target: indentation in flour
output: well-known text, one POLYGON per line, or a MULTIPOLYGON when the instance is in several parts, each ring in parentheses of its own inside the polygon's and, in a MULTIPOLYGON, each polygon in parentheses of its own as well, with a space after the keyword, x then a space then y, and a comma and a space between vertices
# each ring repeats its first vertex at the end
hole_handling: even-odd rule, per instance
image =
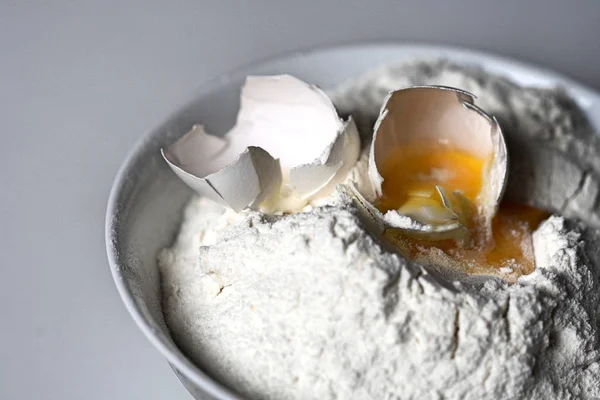
POLYGON ((227 288, 232 286, 233 284, 232 282, 231 284, 223 285, 219 287, 218 291, 215 296, 216 297, 217 297, 223 293, 223 290, 227 288))
POLYGON ((510 320, 508 317, 510 309, 510 300, 511 302, 510 294, 508 294, 506 301, 506 305, 502 313, 502 319, 504 323, 507 342, 511 342, 511 333, 510 320))
POLYGON ((450 354, 450 357, 452 360, 455 359, 457 350, 458 350, 459 345, 460 329, 460 309, 456 308, 455 312, 453 328, 452 342, 450 354))
POLYGON ((414 272, 410 272, 410 277, 407 283, 408 283, 408 287, 411 288, 415 285, 417 285, 418 293, 423 295, 424 291, 424 290, 423 286, 420 281, 420 278, 423 274, 423 270, 421 266, 415 266, 417 267, 415 271, 414 272))
POLYGON ((563 205, 561 206, 559 212, 564 213, 566 209, 567 209, 574 199, 576 199, 579 195, 583 189, 585 183, 587 179, 589 179, 590 175, 590 171, 589 170, 585 170, 581 175, 579 182, 574 192, 567 197, 564 201, 563 205))
POLYGON ((399 300, 398 293, 398 286, 402 272, 400 268, 396 273, 391 276, 387 284, 383 287, 382 294, 384 301, 384 313, 386 320, 395 309, 397 305, 399 300))

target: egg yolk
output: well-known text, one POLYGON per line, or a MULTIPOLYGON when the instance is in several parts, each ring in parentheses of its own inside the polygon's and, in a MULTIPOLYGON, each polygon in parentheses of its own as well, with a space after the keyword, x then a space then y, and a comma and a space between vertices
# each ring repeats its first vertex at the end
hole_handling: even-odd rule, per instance
MULTIPOLYGON (((482 218, 475 217, 471 246, 461 246, 454 240, 429 241, 405 236, 392 229, 386 232, 387 237, 412 259, 425 261, 435 259, 439 260, 441 255, 468 273, 493 274, 501 268, 508 268, 508 274, 513 280, 520 275, 531 273, 535 269, 533 250, 532 233, 549 214, 535 208, 514 204, 502 203, 492 222, 492 230, 491 235, 477 225, 482 218)), ((467 199, 476 204, 483 182, 484 170, 487 160, 440 143, 417 143, 400 147, 378 168, 384 180, 382 190, 383 194, 376 204, 381 211, 400 210, 411 202, 421 202, 423 197, 428 197, 424 205, 437 201, 442 207, 440 196, 429 196, 436 191, 435 186, 441 186, 451 191, 460 191, 467 199)))
POLYGON ((434 192, 436 186, 442 186, 452 190, 459 190, 469 201, 474 202, 481 188, 485 160, 473 156, 463 151, 449 148, 443 144, 433 143, 416 143, 399 147, 383 164, 379 170, 384 180, 382 187, 383 197, 379 199, 378 208, 382 211, 386 211, 401 208, 410 198, 426 193, 434 192))

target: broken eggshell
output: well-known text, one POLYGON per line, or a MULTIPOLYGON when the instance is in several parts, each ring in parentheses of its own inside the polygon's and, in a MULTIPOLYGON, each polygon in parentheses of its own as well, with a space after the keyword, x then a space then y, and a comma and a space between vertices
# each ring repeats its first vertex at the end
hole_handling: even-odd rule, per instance
POLYGON ((247 207, 256 207, 278 188, 282 180, 279 162, 272 157, 264 150, 258 147, 249 147, 240 154, 234 154, 228 147, 227 141, 221 138, 207 134, 202 126, 196 125, 185 135, 165 151, 161 148, 161 154, 171 168, 180 179, 198 193, 216 202, 229 207, 238 212, 247 207))
POLYGON ((195 127, 165 151, 161 151, 166 162, 181 179, 197 192, 239 212, 245 208, 291 212, 300 210, 312 200, 328 195, 336 184, 342 182, 356 162, 360 151, 360 141, 355 123, 351 118, 345 122, 340 119, 332 103, 321 89, 288 75, 248 77, 241 93, 241 102, 236 124, 223 138, 209 135, 199 126, 195 127))
POLYGON ((480 158, 489 160, 484 167, 483 185, 476 200, 477 213, 484 217, 484 223, 489 226, 503 194, 507 178, 507 153, 504 138, 496 120, 474 105, 474 96, 468 92, 453 88, 440 86, 416 86, 390 92, 386 98, 375 126, 369 157, 368 174, 373 190, 369 193, 360 193, 353 184, 349 189, 363 213, 370 218, 369 225, 381 233, 388 228, 400 230, 411 236, 433 240, 440 240, 449 238, 464 239, 468 229, 465 225, 465 215, 474 212, 469 205, 469 201, 459 192, 447 193, 442 187, 436 187, 445 209, 435 215, 425 215, 424 210, 413 210, 408 215, 394 209, 382 214, 372 203, 382 195, 382 186, 384 179, 380 174, 378 168, 398 147, 418 141, 432 141, 444 143, 480 158))

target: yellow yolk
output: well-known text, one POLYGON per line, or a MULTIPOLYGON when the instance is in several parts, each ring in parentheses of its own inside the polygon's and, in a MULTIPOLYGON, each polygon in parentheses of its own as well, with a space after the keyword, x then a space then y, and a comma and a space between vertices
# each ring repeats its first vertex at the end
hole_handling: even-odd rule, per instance
MULTIPOLYGON (((432 251, 441 251, 468 273, 492 273, 499 268, 508 267, 512 269, 512 280, 521 275, 531 273, 535 269, 533 254, 532 233, 543 219, 548 218, 548 213, 529 207, 511 204, 502 204, 492 222, 492 236, 485 235, 483 227, 475 226, 473 230, 475 236, 471 242, 475 244, 471 247, 458 245, 455 240, 429 241, 406 237, 392 230, 386 235, 412 259, 431 259, 432 251)), ((384 180, 382 188, 383 196, 378 200, 377 207, 383 212, 394 209, 400 209, 407 204, 419 200, 419 196, 429 197, 428 193, 435 193, 435 186, 442 186, 451 191, 460 190, 466 198, 475 204, 482 186, 484 168, 487 161, 464 152, 436 143, 417 143, 401 147, 385 161, 379 170, 384 180)), ((439 196, 431 195, 423 205, 435 200, 441 204, 439 196)))
POLYGON ((411 258, 424 261, 439 259, 431 250, 441 251, 457 263, 464 272, 475 274, 494 274, 497 269, 505 267, 511 268, 509 279, 513 281, 519 276, 531 273, 535 268, 532 237, 532 233, 544 219, 548 218, 549 214, 544 211, 531 207, 507 203, 502 203, 492 223, 492 239, 479 238, 477 247, 467 248, 458 246, 454 240, 433 241, 420 240, 406 237, 392 231, 386 232, 386 236, 411 258))
POLYGON ((384 180, 382 188, 383 196, 379 201, 378 208, 383 212, 401 207, 414 194, 434 192, 436 186, 442 186, 452 190, 460 190, 466 198, 474 203, 482 185, 483 169, 486 160, 475 157, 463 151, 451 149, 441 144, 435 143, 416 143, 399 147, 392 156, 387 159, 379 169, 384 180))
MULTIPOLYGON (((484 251, 485 261, 489 266, 500 268, 514 265, 521 269, 521 274, 532 273, 535 267, 533 256, 532 232, 538 227, 541 222, 549 217, 549 213, 532 207, 508 203, 502 203, 495 217, 492 222, 492 228, 493 240, 484 251)), ((483 259, 479 263, 484 264, 483 259)))

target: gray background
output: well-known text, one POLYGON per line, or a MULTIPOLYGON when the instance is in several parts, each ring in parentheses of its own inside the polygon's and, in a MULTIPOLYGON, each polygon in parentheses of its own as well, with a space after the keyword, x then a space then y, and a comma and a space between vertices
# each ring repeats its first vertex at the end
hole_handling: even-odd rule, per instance
POLYGON ((372 41, 416 41, 464 46, 511 56, 559 71, 599 90, 600 86, 600 1, 360 1, 125 1, 66 1, 38 2, 1 0, 0 5, 0 125, 2 144, 0 159, 0 399, 190 399, 167 365, 135 326, 118 297, 109 272, 104 247, 104 213, 111 182, 132 143, 190 97, 208 79, 246 63, 282 53, 317 46, 372 41))

